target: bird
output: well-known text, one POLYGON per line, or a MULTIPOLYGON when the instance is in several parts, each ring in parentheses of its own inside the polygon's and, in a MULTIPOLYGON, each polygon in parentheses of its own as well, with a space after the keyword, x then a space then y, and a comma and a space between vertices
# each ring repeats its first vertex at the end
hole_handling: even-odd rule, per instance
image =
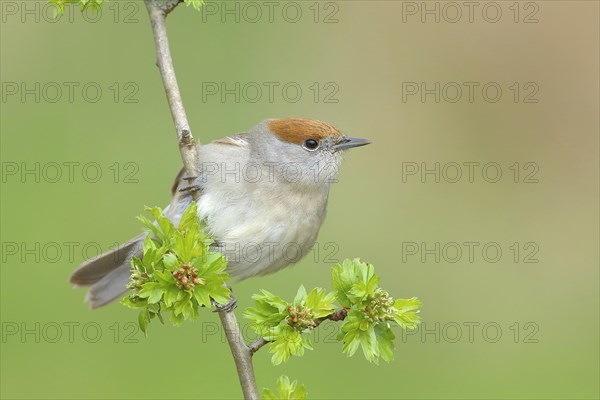
MULTIPOLYGON (((198 217, 205 222, 207 232, 215 242, 212 248, 225 256, 229 275, 239 280, 275 272, 302 259, 313 247, 327 212, 327 205, 331 184, 336 181, 344 153, 349 149, 372 143, 366 139, 347 136, 334 126, 318 120, 303 118, 280 118, 264 120, 248 131, 224 137, 198 147, 199 161, 197 177, 187 177, 184 168, 179 171, 172 186, 172 200, 163 213, 176 227, 191 201, 196 201, 198 217)), ((70 283, 78 287, 90 287, 85 299, 91 308, 103 306, 122 296, 130 279, 131 257, 141 258, 144 239, 149 233, 145 232, 112 250, 81 264, 70 276, 70 283)))

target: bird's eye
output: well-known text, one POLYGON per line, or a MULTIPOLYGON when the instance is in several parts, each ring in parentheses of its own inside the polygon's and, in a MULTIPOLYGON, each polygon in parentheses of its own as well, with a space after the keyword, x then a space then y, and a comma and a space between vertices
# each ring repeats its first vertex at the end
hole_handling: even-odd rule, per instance
POLYGON ((317 140, 311 139, 309 139, 304 142, 304 147, 309 150, 315 150, 319 147, 319 143, 317 140))

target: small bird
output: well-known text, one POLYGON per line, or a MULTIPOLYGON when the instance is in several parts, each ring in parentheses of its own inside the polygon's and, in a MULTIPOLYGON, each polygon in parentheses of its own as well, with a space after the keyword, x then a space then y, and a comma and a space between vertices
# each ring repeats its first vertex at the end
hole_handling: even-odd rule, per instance
MULTIPOLYGON (((267 119, 249 131, 225 137, 199 147, 200 173, 195 177, 186 177, 182 167, 172 187, 173 199, 163 212, 177 227, 183 213, 193 200, 192 191, 196 191, 198 217, 205 222, 208 233, 215 240, 214 249, 224 254, 228 261, 227 271, 231 276, 241 279, 274 272, 298 261, 309 252, 315 243, 326 213, 330 186, 336 179, 344 150, 369 144, 369 140, 344 136, 335 126, 316 120, 299 118, 267 119)), ((92 308, 100 307, 120 297, 125 291, 130 278, 130 262, 133 255, 141 259, 143 240, 148 233, 143 233, 117 248, 79 266, 70 277, 70 282, 77 286, 91 286, 86 298, 92 308)))

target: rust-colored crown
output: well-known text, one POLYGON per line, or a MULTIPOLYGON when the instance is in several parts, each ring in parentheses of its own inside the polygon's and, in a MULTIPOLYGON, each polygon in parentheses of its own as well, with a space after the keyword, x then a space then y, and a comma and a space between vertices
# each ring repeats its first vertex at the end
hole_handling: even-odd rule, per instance
POLYGON ((327 137, 342 138, 342 134, 338 129, 331 125, 321 121, 301 118, 272 119, 268 124, 269 129, 281 140, 297 144, 302 144, 308 139, 312 139, 319 140, 327 137))

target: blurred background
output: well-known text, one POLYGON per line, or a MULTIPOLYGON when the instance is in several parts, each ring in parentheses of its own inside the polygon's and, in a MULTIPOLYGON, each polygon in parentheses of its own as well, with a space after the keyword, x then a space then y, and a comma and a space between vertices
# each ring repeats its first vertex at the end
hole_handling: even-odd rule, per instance
MULTIPOLYGON (((598 385, 598 258, 599 4, 592 1, 481 2, 394 2, 390 1, 260 2, 210 2, 200 13, 180 5, 167 19, 177 75, 194 136, 203 142, 248 129, 267 117, 306 117, 326 120, 350 135, 368 137, 374 144, 348 154, 338 182, 332 186, 328 215, 314 252, 293 267, 273 275, 234 284, 239 316, 248 337, 253 337, 240 312, 253 304, 250 296, 262 287, 290 300, 300 284, 330 288, 330 266, 346 257, 359 257, 374 264, 384 287, 397 297, 418 296, 424 304, 419 332, 397 333, 395 363, 370 365, 360 353, 348 359, 335 339, 337 324, 323 324, 314 335, 315 350, 275 368, 265 348, 254 357, 258 385, 272 387, 282 373, 307 385, 310 398, 598 398, 598 385)), ((146 11, 141 1, 106 2, 99 15, 69 6, 57 22, 45 2, 2 0, 1 51, 2 262, 1 271, 1 398, 239 398, 241 394, 230 352, 214 313, 204 311, 199 321, 177 328, 153 322, 147 339, 136 327, 137 313, 116 303, 91 312, 82 301, 86 291, 72 289, 66 280, 78 263, 136 235, 142 228, 135 218, 147 206, 166 206, 172 181, 181 164, 176 139, 158 70, 146 11)))

